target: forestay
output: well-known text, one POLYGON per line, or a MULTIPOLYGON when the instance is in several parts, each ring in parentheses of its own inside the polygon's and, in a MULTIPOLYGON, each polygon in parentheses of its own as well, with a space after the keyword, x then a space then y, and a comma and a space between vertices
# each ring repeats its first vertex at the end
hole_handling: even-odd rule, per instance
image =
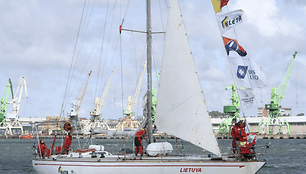
POLYGON ((159 83, 156 113, 156 124, 159 129, 165 132, 173 135, 192 143, 213 153, 220 156, 220 150, 218 144, 214 135, 213 130, 204 99, 194 63, 190 50, 181 14, 177 0, 170 0, 169 4, 168 21, 165 42, 162 65, 159 83))

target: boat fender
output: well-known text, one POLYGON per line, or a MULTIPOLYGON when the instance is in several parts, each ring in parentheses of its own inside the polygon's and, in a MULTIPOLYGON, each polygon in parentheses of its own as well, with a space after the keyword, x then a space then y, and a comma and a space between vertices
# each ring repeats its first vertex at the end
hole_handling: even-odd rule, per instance
POLYGON ((102 145, 89 145, 89 149, 95 149, 97 151, 104 151, 104 146, 102 145))
POLYGON ((164 142, 160 143, 152 143, 147 146, 146 151, 149 156, 156 156, 163 155, 167 155, 171 153, 173 149, 172 145, 168 142, 164 142))

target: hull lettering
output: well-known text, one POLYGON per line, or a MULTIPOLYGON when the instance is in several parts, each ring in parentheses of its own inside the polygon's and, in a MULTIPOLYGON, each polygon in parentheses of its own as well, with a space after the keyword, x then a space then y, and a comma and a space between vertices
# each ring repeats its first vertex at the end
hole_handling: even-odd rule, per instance
POLYGON ((202 172, 201 169, 202 168, 182 168, 181 167, 180 172, 202 172))

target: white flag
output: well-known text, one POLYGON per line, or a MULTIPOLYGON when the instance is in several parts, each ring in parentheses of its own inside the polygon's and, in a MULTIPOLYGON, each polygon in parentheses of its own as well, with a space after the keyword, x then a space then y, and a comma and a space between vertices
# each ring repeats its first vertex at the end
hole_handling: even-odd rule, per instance
POLYGON ((243 87, 248 88, 260 88, 266 86, 267 81, 265 75, 262 71, 260 67, 253 61, 251 59, 238 57, 232 57, 228 56, 228 58, 230 65, 231 70, 233 74, 236 85, 239 88, 243 87))
POLYGON ((252 106, 254 102, 254 94, 252 89, 250 88, 240 89, 238 88, 239 97, 242 105, 245 108, 252 106))
POLYGON ((241 23, 242 21, 243 10, 239 9, 240 10, 237 10, 230 12, 226 14, 221 14, 223 15, 218 14, 216 15, 218 24, 220 29, 221 35, 222 35, 228 30, 237 25, 241 23))

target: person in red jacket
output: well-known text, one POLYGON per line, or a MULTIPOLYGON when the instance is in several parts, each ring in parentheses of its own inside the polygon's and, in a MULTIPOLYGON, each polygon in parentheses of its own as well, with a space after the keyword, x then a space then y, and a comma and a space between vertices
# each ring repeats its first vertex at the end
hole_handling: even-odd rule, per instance
POLYGON ((244 126, 245 128, 245 122, 241 120, 239 121, 239 125, 240 127, 239 132, 236 133, 238 133, 237 136, 239 136, 240 141, 239 139, 239 141, 243 142, 247 141, 247 139, 248 133, 245 133, 244 126))
POLYGON ((65 141, 63 147, 62 146, 62 151, 64 154, 68 154, 68 152, 72 143, 72 132, 69 132, 67 136, 65 137, 65 141))
POLYGON ((237 124, 236 122, 235 124, 231 131, 231 135, 233 139, 232 144, 233 149, 233 153, 235 153, 237 148, 237 141, 239 141, 239 136, 238 138, 236 132, 240 131, 238 130, 239 126, 238 122, 237 124))
POLYGON ((238 149, 237 145, 239 146, 241 142, 245 142, 247 139, 247 135, 249 134, 246 134, 243 128, 245 127, 245 122, 242 120, 241 119, 238 123, 237 122, 233 128, 232 127, 231 135, 233 138, 232 146, 233 148, 233 152, 234 154, 238 152, 239 148, 238 149))
POLYGON ((137 155, 139 151, 141 157, 143 156, 143 152, 142 139, 147 137, 143 136, 146 134, 147 128, 142 128, 142 129, 137 132, 136 132, 134 140, 135 146, 136 146, 135 151, 135 158, 137 155))
POLYGON ((38 146, 37 147, 37 152, 39 156, 44 157, 48 157, 52 154, 51 153, 50 149, 48 149, 46 144, 45 144, 43 140, 40 140, 40 142, 38 146))

